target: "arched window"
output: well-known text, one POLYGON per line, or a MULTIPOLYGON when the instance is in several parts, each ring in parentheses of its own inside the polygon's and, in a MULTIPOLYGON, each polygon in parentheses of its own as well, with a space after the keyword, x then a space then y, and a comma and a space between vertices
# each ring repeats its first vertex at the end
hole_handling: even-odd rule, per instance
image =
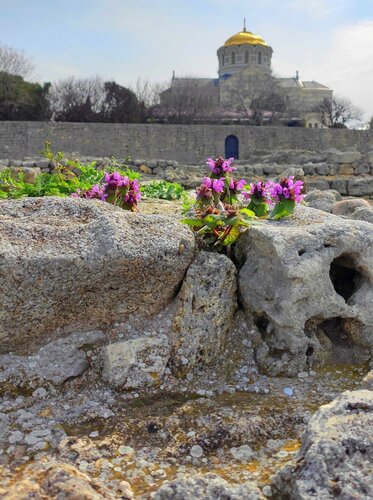
POLYGON ((246 64, 249 63, 249 52, 247 49, 245 52, 245 62, 246 64))
POLYGON ((231 55, 231 64, 235 64, 236 60, 236 55, 234 51, 233 51, 231 55))
POLYGON ((258 54, 258 64, 262 64, 262 55, 260 51, 258 54))

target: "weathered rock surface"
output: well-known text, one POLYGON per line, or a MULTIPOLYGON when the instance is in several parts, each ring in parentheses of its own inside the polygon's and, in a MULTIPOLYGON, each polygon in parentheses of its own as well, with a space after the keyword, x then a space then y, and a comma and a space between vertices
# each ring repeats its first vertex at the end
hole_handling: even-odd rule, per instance
POLYGON ((3 489, 0 484, 0 490, 1 498, 5 500, 32 499, 97 500, 106 500, 118 498, 126 498, 101 486, 99 483, 69 464, 61 463, 56 463, 48 467, 40 463, 39 469, 35 466, 28 467, 27 472, 21 480, 15 481, 9 488, 3 489))
POLYGON ((155 500, 191 500, 195 499, 202 500, 259 500, 264 498, 260 490, 249 482, 238 485, 232 485, 215 474, 202 474, 175 480, 162 486, 155 495, 155 500))
POLYGON ((237 257, 243 266, 239 273, 239 295, 245 311, 253 316, 262 337, 262 345, 256 350, 256 359, 262 369, 276 375, 282 373, 293 375, 315 364, 342 362, 364 362, 371 358, 373 351, 373 311, 371 306, 373 299, 373 234, 370 224, 360 221, 352 221, 299 205, 293 217, 282 221, 265 223, 251 228, 238 242, 237 257))
POLYGON ((276 477, 274 482, 276 490, 275 498, 294 500, 325 499, 341 498, 346 499, 363 499, 373 498, 373 392, 365 390, 349 392, 348 390, 331 403, 321 407, 311 419, 302 438, 302 445, 295 467, 287 466, 276 477))
POLYGON ((371 207, 361 207, 356 209, 349 217, 351 219, 356 220, 360 220, 368 222, 372 224, 373 224, 373 206, 371 207))
POLYGON ((172 325, 172 365, 179 372, 189 371, 192 367, 200 362, 209 363, 221 352, 228 332, 232 325, 234 313, 237 307, 236 296, 236 269, 232 261, 223 255, 206 252, 201 252, 188 270, 179 295, 177 308, 172 325))
POLYGON ((116 321, 123 321, 131 314, 150 316, 156 313, 172 299, 194 255, 194 237, 191 231, 173 218, 157 215, 141 216, 98 201, 48 197, 4 201, 0 205, 0 353, 14 351, 20 354, 25 346, 30 355, 30 337, 35 350, 51 335, 57 337, 66 332, 101 328, 116 321))
POLYGON ((359 198, 355 199, 350 199, 339 201, 334 205, 332 213, 335 215, 343 216, 342 215, 348 216, 352 214, 355 210, 361 207, 370 208, 372 207, 367 200, 359 198))
POLYGON ((305 200, 310 207, 321 210, 327 212, 332 212, 333 208, 337 202, 337 201, 341 200, 341 196, 338 192, 334 190, 330 190, 322 191, 316 189, 306 194, 305 200))
POLYGON ((84 347, 88 348, 104 340, 105 336, 102 332, 96 331, 90 332, 79 332, 72 334, 65 338, 59 339, 45 345, 38 352, 31 356, 20 356, 12 354, 0 355, 0 383, 8 383, 16 386, 44 382, 44 381, 59 385, 68 379, 81 375, 89 366, 86 353, 82 348, 84 347))
POLYGON ((147 387, 152 385, 159 384, 169 358, 170 352, 170 346, 167 338, 164 334, 161 338, 149 338, 143 337, 104 346, 102 355, 104 364, 103 377, 110 385, 116 388, 135 389, 147 387))

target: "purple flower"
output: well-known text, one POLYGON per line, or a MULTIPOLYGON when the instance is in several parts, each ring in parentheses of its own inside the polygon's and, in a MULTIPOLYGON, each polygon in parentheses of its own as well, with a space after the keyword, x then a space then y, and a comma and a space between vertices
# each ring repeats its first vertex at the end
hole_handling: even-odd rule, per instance
POLYGON ((140 188, 138 181, 135 179, 136 180, 129 181, 129 188, 124 198, 125 203, 136 205, 138 201, 140 201, 141 197, 140 188))
POLYGON ((200 186, 196 188, 196 198, 197 200, 201 200, 202 199, 207 200, 212 198, 212 190, 205 184, 201 184, 200 186))
POLYGON ((129 185, 129 180, 127 176, 123 176, 118 172, 114 172, 110 174, 109 173, 105 173, 104 178, 105 183, 110 187, 116 189, 116 188, 129 185))
POLYGON ((258 181, 250 184, 250 190, 242 193, 243 197, 247 200, 251 200, 249 199, 254 198, 258 201, 261 201, 267 203, 268 201, 269 194, 270 182, 265 183, 262 181, 258 181))
POLYGON ((271 182, 269 188, 269 193, 271 197, 275 202, 279 202, 283 199, 288 199, 294 201, 298 203, 302 201, 304 195, 302 194, 303 188, 303 182, 299 180, 294 182, 294 176, 291 176, 287 178, 282 178, 279 183, 271 182))
POLYGON ((225 159, 221 157, 219 157, 214 160, 211 157, 207 159, 207 164, 215 175, 218 175, 234 171, 236 168, 231 166, 231 165, 234 160, 234 158, 225 159))
POLYGON ((229 188, 232 192, 237 193, 241 191, 243 191, 242 190, 246 184, 246 180, 242 179, 238 181, 238 180, 232 178, 229 183, 229 188))
POLYGON ((202 184, 209 188, 217 193, 219 193, 223 192, 225 180, 223 176, 219 179, 212 179, 208 177, 204 177, 206 178, 203 178, 202 184))
POLYGON ((102 201, 105 201, 108 195, 105 191, 105 185, 99 186, 101 185, 93 185, 92 188, 84 192, 80 189, 79 190, 78 188, 76 192, 71 194, 71 197, 77 198, 94 199, 98 199, 102 201))

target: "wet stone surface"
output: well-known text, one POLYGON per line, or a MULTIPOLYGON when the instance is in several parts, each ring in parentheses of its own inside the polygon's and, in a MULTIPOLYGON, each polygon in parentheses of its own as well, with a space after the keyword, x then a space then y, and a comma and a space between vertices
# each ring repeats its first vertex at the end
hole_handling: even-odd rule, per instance
MULTIPOLYGON (((40 387, 30 395, 3 394, 0 401, 0 498, 21 498, 22 485, 29 491, 37 491, 49 498, 55 498, 46 487, 48 477, 69 477, 57 484, 78 482, 81 488, 96 492, 99 498, 153 498, 159 488, 167 482, 191 474, 212 473, 232 484, 250 483, 260 489, 263 498, 271 498, 271 479, 283 466, 293 463, 300 445, 300 437, 311 416, 321 405, 330 401, 343 391, 358 389, 368 367, 353 367, 345 365, 329 367, 316 371, 309 371, 296 378, 275 378, 256 376, 243 392, 240 385, 221 386, 218 379, 209 373, 210 389, 206 392, 207 380, 201 377, 199 390, 195 379, 193 392, 187 378, 177 386, 177 395, 141 398, 136 394, 118 394, 110 390, 86 388, 70 384, 61 391, 40 387)), ((247 375, 241 366, 236 375, 237 379, 247 375)))

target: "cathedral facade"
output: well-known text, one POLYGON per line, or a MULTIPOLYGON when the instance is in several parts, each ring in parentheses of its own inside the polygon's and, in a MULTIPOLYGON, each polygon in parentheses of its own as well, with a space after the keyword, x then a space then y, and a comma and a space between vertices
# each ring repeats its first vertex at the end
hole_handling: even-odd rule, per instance
POLYGON ((295 77, 283 78, 276 77, 272 73, 272 61, 273 49, 263 38, 248 31, 245 24, 243 30, 230 37, 217 51, 218 63, 218 78, 182 78, 173 76, 170 88, 161 94, 161 104, 170 107, 178 96, 200 106, 206 106, 219 111, 221 115, 235 119, 245 119, 252 120, 255 113, 260 109, 260 120, 271 123, 276 116, 277 121, 286 125, 302 125, 308 127, 322 127, 320 116, 314 110, 315 106, 325 99, 332 99, 332 89, 315 81, 302 81, 297 70, 295 77))

